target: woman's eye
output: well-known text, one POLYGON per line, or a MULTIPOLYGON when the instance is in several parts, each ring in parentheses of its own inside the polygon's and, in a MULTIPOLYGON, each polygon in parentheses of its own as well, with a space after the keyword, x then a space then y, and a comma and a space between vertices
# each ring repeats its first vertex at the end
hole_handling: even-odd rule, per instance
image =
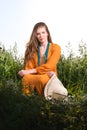
POLYGON ((37 36, 41 34, 37 33, 37 36))

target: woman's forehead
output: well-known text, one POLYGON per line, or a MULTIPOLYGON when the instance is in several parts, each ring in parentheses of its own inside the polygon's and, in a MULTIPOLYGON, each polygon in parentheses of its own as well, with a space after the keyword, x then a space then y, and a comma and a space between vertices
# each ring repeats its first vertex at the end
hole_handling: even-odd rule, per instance
POLYGON ((45 26, 40 26, 42 27, 38 27, 37 30, 38 31, 45 30, 46 32, 46 30, 45 26))

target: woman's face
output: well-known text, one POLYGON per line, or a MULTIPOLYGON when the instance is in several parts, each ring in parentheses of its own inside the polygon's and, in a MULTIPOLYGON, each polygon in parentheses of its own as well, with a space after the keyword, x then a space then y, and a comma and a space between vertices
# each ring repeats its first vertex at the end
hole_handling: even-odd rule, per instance
POLYGON ((36 36, 37 38, 40 43, 47 43, 48 41, 48 34, 45 27, 43 26, 44 27, 40 27, 37 29, 36 36))

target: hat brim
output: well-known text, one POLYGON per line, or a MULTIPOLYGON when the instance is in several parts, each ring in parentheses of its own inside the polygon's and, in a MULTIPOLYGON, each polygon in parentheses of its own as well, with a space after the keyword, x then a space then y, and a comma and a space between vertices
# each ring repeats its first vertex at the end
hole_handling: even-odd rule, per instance
POLYGON ((66 97, 68 93, 67 90, 63 85, 56 75, 57 74, 54 74, 47 83, 44 89, 44 95, 46 99, 53 99, 51 98, 57 99, 61 99, 66 97))

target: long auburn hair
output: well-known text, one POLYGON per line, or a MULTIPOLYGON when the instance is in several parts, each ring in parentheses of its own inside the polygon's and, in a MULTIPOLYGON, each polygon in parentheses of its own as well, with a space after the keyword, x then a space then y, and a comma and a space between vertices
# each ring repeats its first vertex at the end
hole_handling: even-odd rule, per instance
POLYGON ((36 24, 35 25, 31 34, 29 42, 26 44, 26 49, 24 59, 24 67, 28 61, 32 58, 33 58, 34 53, 38 52, 38 46, 39 42, 36 36, 37 34, 37 29, 40 27, 45 27, 48 34, 48 42, 52 43, 52 39, 48 28, 47 26, 44 22, 40 22, 36 24))

